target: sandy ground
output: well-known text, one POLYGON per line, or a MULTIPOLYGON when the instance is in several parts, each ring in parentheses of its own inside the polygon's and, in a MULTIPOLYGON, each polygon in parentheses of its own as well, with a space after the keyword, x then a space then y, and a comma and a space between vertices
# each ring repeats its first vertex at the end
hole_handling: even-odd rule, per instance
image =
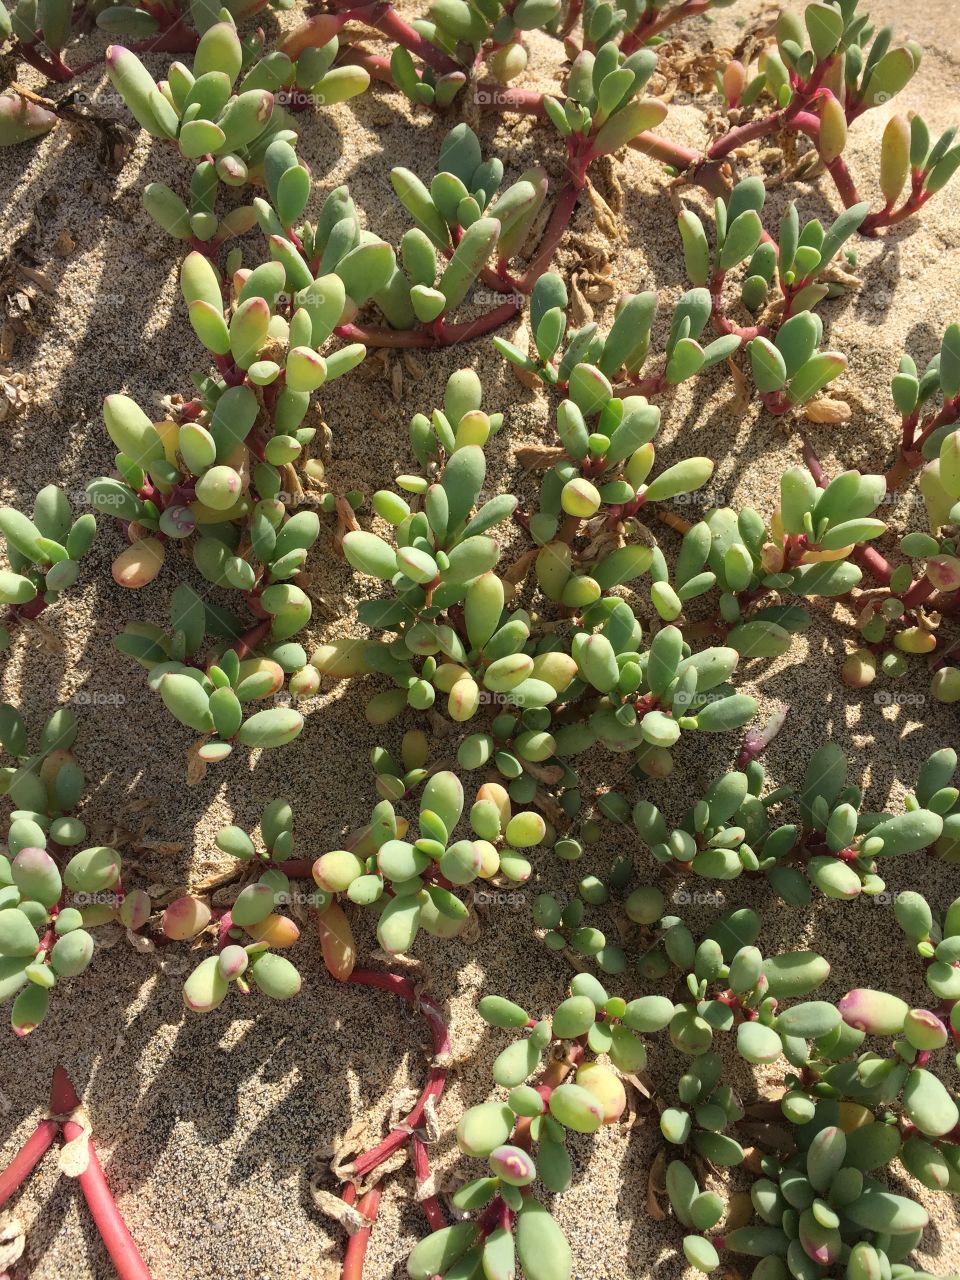
MULTIPOLYGON (((424 1077, 423 1031, 390 996, 332 985, 309 926, 295 957, 305 976, 303 994, 287 1006, 234 997, 209 1018, 185 1016, 178 974, 121 944, 98 955, 88 974, 57 994, 44 1028, 23 1042, 8 1038, 0 1064, 5 1155, 13 1152, 43 1112, 52 1068, 64 1062, 85 1099, 111 1186, 155 1277, 302 1280, 334 1274, 342 1238, 312 1205, 309 1182, 324 1170, 323 1151, 360 1118, 379 1139, 395 1093, 424 1077)), ((317 856, 367 816, 371 794, 362 760, 379 741, 397 747, 407 721, 377 731, 362 718, 364 691, 338 686, 311 704, 306 730, 294 746, 250 762, 241 752, 191 790, 183 784, 189 735, 166 716, 136 667, 110 645, 130 616, 163 621, 170 574, 135 598, 112 585, 108 565, 122 543, 108 525, 85 564, 82 582, 45 620, 45 635, 18 640, 2 667, 2 695, 27 709, 35 726, 59 702, 73 700, 82 723, 76 752, 91 781, 84 817, 99 829, 130 828, 128 855, 149 885, 184 886, 223 865, 212 835, 227 820, 252 829, 265 802, 282 793, 295 801, 298 854, 317 856)), ((104 394, 124 389, 157 416, 162 394, 183 389, 200 351, 178 299, 178 250, 141 211, 138 192, 149 178, 184 185, 189 169, 144 135, 117 177, 99 165, 95 145, 61 130, 37 147, 0 153, 4 248, 36 218, 30 244, 54 291, 35 300, 35 334, 22 337, 4 374, 23 377, 26 408, 3 423, 2 499, 24 505, 52 478, 81 500, 85 482, 113 464, 98 408, 104 394)), ((960 262, 955 194, 947 193, 882 241, 859 246, 863 291, 821 307, 831 341, 850 355, 850 369, 837 389, 854 409, 846 425, 811 429, 827 468, 881 469, 890 462, 896 420, 886 387, 904 347, 925 362, 956 315, 960 262)), ((956 713, 929 702, 923 668, 913 667, 899 704, 844 689, 836 675, 846 633, 824 613, 781 662, 749 664, 740 681, 763 705, 790 703, 791 721, 767 754, 775 782, 797 780, 797 762, 829 736, 847 749, 876 809, 911 784, 928 752, 958 738, 956 713)), ((534 491, 513 460, 518 443, 552 440, 547 398, 524 391, 484 340, 468 348, 425 354, 391 378, 371 369, 323 395, 323 415, 333 430, 332 487, 371 491, 411 465, 405 426, 411 414, 439 403, 448 372, 467 362, 481 370, 490 407, 507 410, 506 428, 491 449, 490 490, 534 491)), ((473 1008, 478 992, 501 991, 539 1012, 555 1006, 570 971, 531 937, 525 905, 487 908, 478 941, 416 946, 417 973, 450 1009, 458 1067, 439 1114, 445 1131, 434 1151, 443 1178, 455 1165, 449 1131, 463 1107, 487 1097, 490 1064, 505 1037, 485 1031, 473 1008)), ((577 1280, 685 1275, 677 1228, 651 1221, 643 1203, 656 1128, 638 1123, 574 1142, 578 1177, 554 1209, 573 1240, 577 1280)), ((354 103, 303 120, 301 151, 316 177, 313 211, 333 186, 346 181, 370 225, 395 242, 407 225, 388 183, 391 163, 430 173, 445 126, 427 115, 413 117, 399 97, 377 88, 354 103)), ((781 470, 799 458, 798 440, 756 406, 735 412, 730 381, 719 373, 663 400, 662 462, 701 452, 718 460, 711 492, 769 513, 781 470)), ((603 238, 585 201, 559 256, 566 271, 608 260, 617 289, 657 288, 672 300, 683 290, 683 267, 671 209, 657 166, 632 152, 600 173, 598 187, 612 204, 622 191, 621 238, 603 238)), ((920 974, 892 930, 890 906, 825 904, 797 913, 754 895, 768 909, 763 944, 769 952, 811 944, 834 963, 826 994, 835 998, 856 982, 909 984, 920 999, 920 974)), ((15 1277, 108 1277, 112 1269, 76 1190, 48 1158, 15 1205, 29 1238, 15 1277)), ((909 7, 876 0, 871 11, 925 46, 924 66, 896 106, 922 110, 934 131, 952 122, 960 95, 960 57, 954 0, 909 7)), ((423 1224, 402 1172, 389 1179, 365 1274, 372 1280, 396 1277, 423 1224)), ((560 151, 547 132, 512 116, 481 125, 486 149, 497 147, 511 174, 540 161, 558 178, 560 151)), ((311 634, 316 641, 348 626, 351 588, 343 564, 331 556, 328 527, 310 563, 320 598, 311 634)), ((645 791, 675 814, 692 784, 730 767, 733 743, 688 741, 670 783, 645 791)), ((545 854, 531 889, 573 894, 578 873, 604 870, 616 853, 636 851, 640 882, 652 872, 630 832, 614 832, 573 870, 545 854)), ((923 1241, 922 1262, 940 1274, 960 1268, 960 1236, 953 1204, 924 1193, 934 1219, 923 1241)), ((881 108, 856 123, 848 154, 863 191, 876 201, 876 148, 888 112, 881 108)), ((956 872, 912 859, 891 867, 890 888, 921 887, 942 908, 957 892, 956 872)), ((689 39, 727 46, 763 6, 745 1, 713 23, 691 23, 689 39)), ((704 140, 702 107, 678 96, 663 132, 693 146, 704 140)), ((830 216, 832 192, 800 188, 801 214, 830 216)), ((907 495, 890 513, 898 531, 916 523, 916 501, 907 495)), ((553 73, 541 47, 526 82, 549 86, 553 73)), ((610 984, 630 997, 642 989, 630 973, 610 984)), ((777 188, 769 200, 774 227, 788 195, 777 188)), ((707 925, 716 907, 691 908, 691 923, 707 925)), ((616 937, 617 917, 598 910, 594 917, 616 937)), ((673 1066, 663 1053, 651 1068, 664 1081, 673 1066)), ((92 72, 82 82, 96 101, 102 79, 92 72)), ((255 235, 244 248, 248 264, 261 252, 255 235)), ((373 936, 360 924, 361 947, 369 954, 373 936)), ((752 900, 737 888, 727 903, 752 900)))

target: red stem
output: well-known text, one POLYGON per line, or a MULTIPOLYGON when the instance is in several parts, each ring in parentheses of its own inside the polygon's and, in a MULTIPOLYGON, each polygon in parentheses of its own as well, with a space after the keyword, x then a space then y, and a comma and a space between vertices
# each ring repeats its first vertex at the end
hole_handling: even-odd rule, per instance
POLYGON ((414 1172, 420 1204, 433 1232, 443 1229, 447 1225, 446 1219, 437 1196, 429 1189, 431 1184, 431 1173, 425 1142, 416 1132, 411 1139, 414 1172))
POLYGON ((390 4, 378 3, 351 8, 348 0, 334 0, 335 6, 346 21, 356 21, 377 29, 391 40, 419 57, 441 75, 463 70, 462 66, 431 44, 412 27, 402 19, 390 4))
POLYGON ((686 0, 657 16, 655 10, 649 10, 631 32, 625 33, 621 45, 621 51, 627 56, 654 37, 670 27, 688 18, 700 15, 708 10, 713 0, 686 0), (648 14, 652 16, 650 21, 645 20, 648 14))
POLYGON ((358 969, 354 969, 346 981, 377 987, 403 999, 425 1018, 430 1028, 433 1044, 434 1062, 430 1069, 427 1081, 415 1105, 400 1124, 392 1130, 384 1140, 352 1162, 349 1171, 362 1178, 366 1176, 409 1140, 411 1130, 420 1125, 428 1105, 437 1101, 441 1095, 447 1079, 449 1069, 446 1064, 450 1051, 449 1035, 442 1011, 434 1000, 418 990, 413 982, 394 973, 358 969))
MULTIPOLYGON (((364 1195, 357 1207, 359 1213, 370 1220, 371 1226, 363 1228, 351 1236, 348 1242, 344 1257, 344 1262, 341 1274, 341 1280, 362 1280, 365 1257, 373 1225, 377 1216, 381 1195, 380 1187, 375 1186, 364 1195)), ((343 1199, 352 1204, 356 1194, 355 1186, 350 1183, 343 1199), (351 1191, 353 1196, 347 1196, 351 1191)))
POLYGON ((63 84, 74 78, 75 72, 63 61, 58 52, 51 51, 49 58, 43 56, 39 51, 36 44, 26 44, 18 41, 17 48, 26 61, 34 68, 52 80, 63 84))
POLYGON ((451 324, 442 323, 434 332, 422 329, 410 330, 394 330, 386 327, 349 324, 338 326, 335 331, 337 336, 352 341, 361 342, 368 346, 397 349, 415 348, 419 349, 443 347, 473 340, 507 323, 520 309, 519 301, 511 299, 474 320, 451 324))
MULTIPOLYGON (((87 1137, 89 1161, 86 1169, 77 1179, 98 1229, 121 1280, 153 1280, 119 1212, 102 1170, 91 1137, 87 1137)), ((54 1074, 51 1096, 51 1110, 56 1114, 65 1115, 80 1106, 80 1100, 64 1069, 58 1066, 54 1074)), ((62 1123, 64 1137, 68 1142, 84 1134, 83 1126, 69 1119, 64 1119, 62 1123)))
POLYGON ((25 1142, 16 1155, 0 1175, 0 1206, 4 1205, 26 1180, 49 1148, 57 1135, 59 1127, 58 1122, 52 1119, 44 1119, 39 1122, 32 1135, 25 1142))

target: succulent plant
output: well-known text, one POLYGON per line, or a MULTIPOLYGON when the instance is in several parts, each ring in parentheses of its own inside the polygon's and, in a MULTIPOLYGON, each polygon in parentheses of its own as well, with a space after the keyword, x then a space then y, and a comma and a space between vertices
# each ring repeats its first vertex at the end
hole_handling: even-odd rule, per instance
POLYGON ((776 892, 794 907, 811 901, 811 885, 830 898, 843 900, 884 891, 877 861, 935 846, 946 857, 957 840, 952 824, 943 845, 945 818, 957 808, 956 790, 950 783, 957 756, 949 748, 933 754, 922 769, 915 794, 906 796, 902 814, 861 812, 863 797, 860 789, 847 783, 848 761, 838 747, 828 742, 812 754, 796 797, 800 820, 773 825, 770 811, 795 794, 791 788, 780 788, 763 796, 764 770, 758 759, 717 779, 685 815, 673 831, 653 802, 640 800, 633 810, 633 823, 656 859, 675 871, 679 868, 710 879, 731 880, 746 872, 763 872, 776 892))
MULTIPOLYGON (((72 35, 73 0, 17 0, 12 7, 0 2, 0 40, 12 40, 15 50, 30 64, 53 81, 64 82, 72 79, 74 73, 64 60, 62 54, 72 35)), ((21 138, 5 136, 5 130, 0 130, 0 145, 7 145, 37 134, 28 134, 21 138)))
POLYGON ((608 40, 594 53, 585 48, 573 61, 567 81, 567 97, 563 102, 548 95, 543 100, 544 110, 564 141, 571 184, 576 190, 584 185, 588 168, 597 157, 618 151, 640 134, 655 127, 667 114, 666 104, 656 98, 640 95, 656 69, 657 55, 650 49, 639 49, 625 55, 613 40, 608 40))
POLYGON ((0 653, 10 645, 12 632, 21 621, 35 618, 77 582, 80 571, 80 562, 90 549, 96 534, 96 519, 90 512, 74 518, 69 499, 62 489, 50 483, 37 494, 31 519, 12 506, 0 507, 0 536, 4 537, 10 569, 0 570, 0 603, 5 607, 0 619, 0 653))
POLYGON ((535 810, 514 810, 504 786, 492 781, 479 786, 468 814, 469 836, 453 839, 464 813, 464 788, 455 773, 440 769, 426 778, 419 798, 418 835, 387 799, 375 806, 369 824, 351 836, 345 848, 325 853, 313 865, 313 879, 326 894, 343 894, 349 901, 362 906, 378 905, 377 939, 389 954, 406 953, 412 948, 420 930, 442 938, 455 937, 469 921, 469 908, 453 891, 481 879, 524 883, 533 871, 524 852, 543 842, 547 830, 545 821, 535 810))
POLYGON ((754 177, 739 181, 725 200, 717 199, 714 206, 716 243, 712 254, 702 221, 694 211, 685 208, 678 219, 688 276, 697 287, 709 287, 714 304, 714 322, 723 331, 741 332, 724 318, 722 292, 727 274, 746 263, 739 298, 750 313, 760 313, 777 301, 768 324, 758 327, 762 335, 780 327, 793 317, 812 310, 824 298, 844 293, 844 285, 831 282, 829 273, 841 250, 868 214, 867 204, 855 205, 840 214, 827 231, 816 218, 801 226, 795 202, 790 203, 782 219, 776 244, 766 236, 761 217, 766 195, 762 179, 754 177))
MULTIPOLYGON (((856 0, 830 0, 806 5, 802 16, 788 11, 782 12, 776 25, 777 49, 764 48, 753 71, 734 59, 717 73, 717 85, 729 110, 743 113, 770 103, 767 114, 744 120, 707 149, 708 166, 722 161, 745 142, 784 129, 803 134, 813 142, 816 155, 831 176, 848 211, 861 203, 857 188, 843 158, 849 126, 865 111, 885 104, 906 86, 918 70, 923 52, 913 40, 897 46, 891 27, 875 28, 856 0)), ((960 147, 951 147, 956 130, 947 130, 933 147, 923 117, 893 116, 885 130, 880 158, 880 182, 885 207, 860 219, 860 230, 868 235, 911 216, 951 179, 960 164, 960 147), (899 207, 895 206, 908 179, 911 191, 899 207)))
MULTIPOLYGON (((338 52, 336 40, 322 49, 311 49, 296 64, 278 50, 266 55, 244 72, 244 47, 232 16, 226 10, 222 19, 206 28, 197 44, 192 70, 177 61, 170 66, 167 80, 157 83, 135 53, 121 45, 112 45, 105 54, 109 78, 140 125, 156 138, 174 141, 184 158, 200 161, 192 183, 190 208, 164 184, 149 184, 143 198, 149 212, 171 235, 204 242, 248 231, 256 221, 248 206, 236 209, 219 224, 213 211, 220 181, 233 188, 265 177, 267 150, 274 141, 296 142, 295 121, 279 102, 299 93, 310 101, 332 104, 358 95, 369 85, 369 75, 360 67, 332 67, 338 52)), ((309 175, 304 169, 287 181, 285 194, 296 201, 305 186, 297 218, 311 189, 309 175)))
POLYGON ((780 483, 780 502, 768 525, 754 509, 712 508, 684 533, 670 584, 666 564, 661 566, 652 599, 662 618, 672 621, 680 616, 684 603, 719 587, 719 633, 744 658, 776 656, 788 651, 792 635, 808 627, 811 615, 791 598, 833 598, 844 595, 859 584, 864 574, 855 559, 868 543, 885 532, 886 525, 873 514, 885 497, 884 477, 845 471, 822 489, 806 465, 784 471, 780 483))
MULTIPOLYGON (((905 1270, 898 1270, 916 1247, 930 1217, 918 1202, 892 1191, 875 1174, 882 1174, 897 1153, 901 1142, 896 1127, 874 1120, 872 1114, 847 1102, 794 1100, 789 1093, 782 1104, 790 1119, 798 1112, 804 1117, 792 1123, 787 1153, 763 1155, 750 1195, 755 1218, 698 1244, 689 1260, 701 1270, 711 1271, 719 1264, 719 1249, 754 1259, 752 1275, 756 1280, 784 1280, 788 1275, 811 1274, 828 1267, 854 1280, 892 1268, 892 1275, 908 1275, 925 1280, 930 1274, 907 1263, 905 1270)), ((674 1210, 685 1205, 684 1188, 678 1186, 674 1210)))
POLYGON ((350 52, 353 60, 372 69, 378 78, 392 84, 417 105, 447 109, 479 69, 491 77, 476 89, 476 102, 487 106, 498 97, 497 89, 521 75, 528 61, 524 35, 535 30, 559 31, 562 0, 525 0, 511 5, 495 0, 478 7, 459 0, 434 0, 425 15, 407 23, 391 4, 351 6, 348 0, 342 0, 335 11, 315 15, 288 34, 282 48, 292 56, 299 56, 304 49, 321 46, 340 33, 347 22, 362 22, 373 28, 395 45, 390 58, 368 54, 359 49, 350 52))
POLYGON ((609 943, 603 931, 593 926, 584 924, 585 902, 603 902, 607 896, 607 887, 595 877, 586 877, 579 888, 583 899, 575 899, 564 905, 552 894, 544 893, 537 896, 532 905, 533 922, 536 927, 544 930, 543 940, 548 949, 556 952, 567 948, 576 956, 593 961, 602 972, 614 975, 621 973, 626 968, 627 958, 624 949, 617 944, 609 943))
POLYGON ((960 420, 960 325, 952 324, 945 330, 938 353, 929 361, 922 374, 910 354, 904 354, 891 384, 892 399, 901 419, 901 432, 896 461, 887 474, 888 487, 895 490, 914 471, 922 467, 921 490, 927 499, 933 533, 948 520, 944 517, 953 505, 954 491, 960 487, 957 481, 960 442, 957 425, 960 420))
MULTIPOLYGON (((51 991, 63 981, 82 974, 93 958, 94 940, 88 929, 123 914, 120 886, 121 856, 115 849, 98 845, 83 847, 88 836, 86 825, 71 813, 81 800, 86 781, 71 752, 77 731, 77 718, 69 708, 60 708, 46 721, 34 752, 30 750, 27 724, 19 711, 7 703, 0 704, 0 746, 16 763, 0 770, 0 789, 16 806, 10 815, 5 854, 0 857, 0 1000, 13 999, 11 1024, 20 1037, 36 1029, 48 1011, 51 991)), ((137 928, 140 905, 134 896, 125 909, 131 926, 137 928)))
MULTIPOLYGON (((215 360, 219 376, 195 375, 198 397, 177 409, 176 416, 154 424, 133 400, 121 394, 105 398, 104 421, 115 446, 121 479, 101 478, 87 486, 92 505, 108 510, 134 530, 132 546, 114 563, 114 576, 120 585, 138 588, 154 580, 164 563, 166 540, 193 539, 194 562, 208 580, 251 592, 262 578, 274 583, 295 576, 319 530, 316 514, 305 512, 287 520, 282 494, 302 492, 292 467, 317 430, 303 426, 313 390, 355 368, 366 352, 360 345, 344 347, 325 358, 319 354, 344 307, 344 286, 337 275, 324 275, 300 292, 290 309, 284 303, 285 266, 277 260, 232 273, 227 323, 220 275, 200 252, 188 254, 181 269, 181 287, 194 329, 215 360), (239 525, 245 525, 261 567, 255 568, 233 553, 240 544, 239 525)), ((305 465, 307 476, 323 476, 322 464, 305 465)))
POLYGON ((312 241, 324 264, 341 273, 356 309, 373 302, 389 328, 347 324, 338 332, 376 346, 429 346, 474 338, 508 320, 520 306, 507 266, 521 252, 546 195, 547 179, 543 169, 531 169, 498 195, 503 178, 503 164, 498 158, 483 160, 478 139, 467 124, 459 124, 447 133, 441 146, 437 172, 428 186, 410 170, 399 166, 390 171, 395 193, 416 224, 402 237, 399 264, 392 248, 374 235, 362 231, 346 187, 336 189, 325 202, 312 241), (511 297, 478 319, 455 324, 450 320, 481 276, 495 293, 512 293, 511 297), (493 256, 497 269, 486 266, 493 256))
POLYGON ((653 41, 665 31, 687 19, 732 5, 736 0, 627 0, 624 4, 615 6, 608 0, 587 0, 583 7, 582 23, 585 47, 593 49, 614 39, 624 53, 628 53, 648 42, 653 41))
MULTIPOLYGON (((281 12, 292 7, 291 0, 231 0, 223 5, 207 0, 167 0, 160 11, 134 0, 96 0, 94 7, 98 27, 114 35, 136 37, 150 41, 150 47, 174 52, 189 50, 197 41, 197 33, 202 34, 226 16, 238 22, 270 7, 281 12)), ((244 43, 256 47, 253 38, 244 43)))
POLYGON ((538 1195, 562 1193, 573 1180, 573 1162, 566 1146, 568 1134, 593 1134, 606 1124, 617 1123, 626 1106, 626 1093, 619 1073, 641 1070, 647 1058, 642 1032, 659 1030, 670 1016, 671 1003, 654 997, 629 1003, 609 995, 595 979, 580 973, 571 983, 571 994, 549 1017, 534 1021, 522 1007, 502 996, 483 997, 478 1012, 492 1026, 507 1030, 529 1030, 529 1034, 510 1043, 499 1055, 492 1070, 499 1098, 465 1110, 457 1126, 457 1144, 465 1157, 487 1161, 487 1172, 460 1187, 451 1198, 460 1221, 425 1238, 408 1257, 407 1274, 414 1280, 433 1280, 434 1276, 510 1274, 518 1262, 530 1280, 568 1280, 573 1271, 570 1243, 538 1195), (597 1060, 600 1054, 609 1054, 612 1066, 597 1060))
MULTIPOLYGON (((180 279, 192 324, 216 362, 219 376, 196 375, 197 396, 156 425, 127 395, 107 396, 103 417, 116 447, 119 478, 101 477, 88 485, 90 502, 124 522, 131 545, 113 561, 115 582, 137 590, 160 574, 171 542, 189 543, 194 566, 211 586, 239 593, 255 619, 252 626, 182 583, 171 596, 172 636, 153 624, 130 624, 118 645, 151 669, 151 680, 182 724, 219 737, 199 748, 201 760, 223 759, 235 735, 247 745, 277 745, 299 734, 303 717, 291 707, 269 708, 243 722, 241 702, 273 696, 282 687, 284 674, 294 674, 293 696, 313 693, 319 682, 294 638, 312 617, 311 597, 296 581, 321 528, 316 511, 291 511, 305 496, 294 466, 316 431, 303 425, 314 389, 354 368, 366 352, 362 346, 344 347, 325 358, 318 353, 343 311, 345 295, 341 277, 331 273, 313 279, 290 300, 284 292, 289 269, 279 259, 233 272, 226 318, 221 281, 214 265, 197 251, 184 260, 180 279), (217 640, 217 655, 205 674, 193 666, 210 632, 217 640)), ((309 459, 302 468, 309 480, 323 477, 323 463, 309 459)))
MULTIPOLYGON (((216 1009, 225 999, 232 983, 245 995, 255 989, 273 999, 287 1000, 299 993, 302 977, 282 952, 296 945, 301 933, 294 920, 276 909, 291 901, 291 883, 283 868, 294 852, 293 815, 289 801, 277 798, 265 807, 259 824, 264 849, 260 852, 247 832, 234 824, 221 829, 216 836, 217 847, 251 869, 267 865, 257 878, 247 877, 231 906, 216 919, 217 953, 203 958, 184 983, 184 1003, 192 1012, 206 1013, 216 1009)), ((189 894, 167 905, 160 925, 165 936, 178 941, 192 940, 209 928, 213 915, 204 899, 189 894)), ((311 905, 322 911, 329 903, 329 896, 317 891, 309 896, 311 905)))
POLYGON ((662 372, 643 375, 659 299, 654 292, 623 296, 618 302, 614 323, 606 337, 599 336, 594 321, 572 330, 565 314, 569 299, 561 276, 547 271, 537 281, 531 293, 530 318, 534 354, 529 355, 501 336, 494 336, 493 345, 510 363, 547 385, 567 392, 574 371, 581 365, 590 366, 611 382, 622 379, 631 382, 645 395, 654 395, 709 369, 734 353, 742 343, 736 335, 723 335, 703 346, 698 343, 711 316, 711 299, 706 289, 691 290, 680 299, 673 313, 662 372))

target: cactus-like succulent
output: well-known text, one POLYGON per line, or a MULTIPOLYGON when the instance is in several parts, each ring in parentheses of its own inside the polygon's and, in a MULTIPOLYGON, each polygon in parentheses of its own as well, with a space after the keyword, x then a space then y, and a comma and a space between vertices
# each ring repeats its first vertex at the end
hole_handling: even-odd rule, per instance
POLYGON ((672 831, 655 803, 641 799, 633 810, 633 823, 656 860, 672 868, 719 881, 735 879, 745 872, 764 874, 778 894, 792 905, 804 905, 811 900, 811 885, 830 898, 844 900, 885 890, 877 861, 934 846, 947 857, 958 834, 952 823, 944 844, 945 820, 957 809, 957 795, 951 781, 957 758, 950 748, 933 754, 922 769, 915 794, 907 796, 902 814, 861 812, 863 797, 860 789, 847 783, 848 764, 841 750, 829 742, 811 755, 797 796, 798 820, 774 823, 770 812, 795 793, 786 787, 763 796, 764 769, 755 758, 744 769, 727 773, 715 781, 672 831))
POLYGON ((0 602, 5 608, 0 617, 0 653, 10 645, 12 632, 22 620, 35 618, 77 582, 80 571, 80 562, 90 549, 96 534, 96 521, 93 514, 85 513, 75 518, 67 495, 55 485, 49 484, 36 495, 31 519, 12 506, 0 507, 0 534, 5 540, 9 569, 0 570, 0 602))

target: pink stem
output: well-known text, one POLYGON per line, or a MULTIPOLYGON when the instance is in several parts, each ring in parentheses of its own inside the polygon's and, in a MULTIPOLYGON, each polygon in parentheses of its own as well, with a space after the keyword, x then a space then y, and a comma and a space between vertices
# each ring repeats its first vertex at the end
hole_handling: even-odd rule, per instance
POLYGON ((34 1131, 0 1175, 0 1207, 4 1204, 22 1185, 50 1147, 58 1133, 59 1126, 56 1120, 45 1119, 40 1121, 34 1131))
MULTIPOLYGON (((89 1162, 85 1171, 79 1175, 78 1180, 97 1227, 121 1280, 153 1280, 119 1212, 103 1173, 92 1140, 87 1139, 89 1162)), ((51 1110, 60 1115, 65 1115, 75 1110, 81 1103, 64 1069, 58 1066, 54 1074, 51 1098, 51 1110)), ((62 1123, 65 1140, 70 1141, 84 1135, 84 1130, 80 1124, 66 1118, 62 1123)))
POLYGON ((402 998, 425 1018, 430 1028, 433 1044, 434 1062, 430 1069, 427 1081, 417 1101, 400 1125, 393 1129, 388 1136, 375 1147, 353 1161, 349 1171, 362 1179, 408 1141, 411 1130, 420 1125, 427 1107, 438 1101, 446 1082, 449 1069, 446 1064, 450 1051, 449 1035, 442 1011, 433 998, 418 992, 414 983, 396 974, 355 968, 346 981, 377 987, 402 998))
POLYGON ((451 325, 444 323, 435 331, 431 332, 423 329, 411 330, 395 330, 384 327, 349 324, 338 326, 335 331, 337 336, 348 340, 361 342, 368 346, 401 349, 413 348, 424 349, 448 346, 470 341, 487 333, 508 322, 520 310, 520 304, 516 299, 504 303, 474 320, 451 325))
MULTIPOLYGON (((365 1257, 373 1225, 377 1216, 381 1195, 380 1187, 375 1186, 366 1193, 357 1206, 358 1212, 364 1217, 370 1220, 371 1225, 353 1234, 349 1239, 344 1257, 344 1262, 341 1274, 341 1280, 362 1280, 365 1257)), ((352 1204, 356 1196, 356 1190, 353 1184, 349 1184, 343 1199, 352 1204), (348 1197, 349 1191, 354 1194, 348 1197)))

